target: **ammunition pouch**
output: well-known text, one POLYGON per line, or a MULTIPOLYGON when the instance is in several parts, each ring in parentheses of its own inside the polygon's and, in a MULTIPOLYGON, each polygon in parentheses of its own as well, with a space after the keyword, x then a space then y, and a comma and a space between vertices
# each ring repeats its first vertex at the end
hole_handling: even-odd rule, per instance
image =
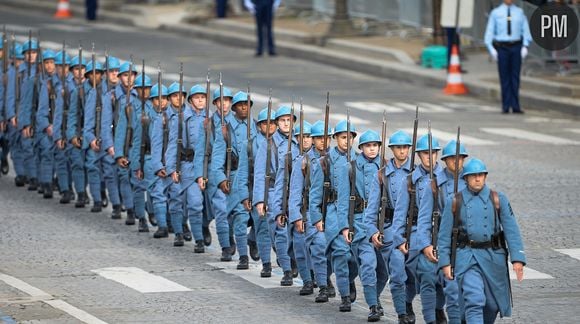
POLYGON ((193 149, 183 149, 181 156, 181 161, 184 162, 193 162, 194 158, 194 153, 193 149))
POLYGON ((329 189, 328 190, 328 194, 326 198, 326 203, 333 203, 338 199, 338 195, 337 191, 331 188, 329 189))
POLYGON ((458 238, 458 248, 464 248, 469 247, 473 249, 488 249, 490 248, 494 250, 502 249, 506 249, 506 245, 503 231, 498 232, 493 234, 491 240, 487 241, 479 241, 469 240, 468 236, 466 232, 462 230, 460 230, 458 238))
POLYGON ((394 214, 394 209, 390 208, 386 208, 385 215, 384 223, 387 224, 391 223, 391 225, 393 220, 394 214))
POLYGON ((356 195, 354 205, 355 203, 355 208, 354 210, 355 214, 363 213, 367 206, 368 202, 358 195, 356 195))
POLYGON ((275 185, 275 181, 276 175, 275 173, 271 173, 270 175, 269 182, 269 189, 274 189, 275 185))
POLYGON ((150 143, 146 143, 148 144, 145 144, 144 153, 144 155, 151 155, 151 147, 150 143))
MULTIPOLYGON (((239 162, 239 158, 238 156, 234 154, 230 154, 231 161, 230 170, 231 171, 237 171, 239 162)), ((224 164, 224 169, 227 168, 227 160, 225 165, 224 164)), ((227 159, 227 157, 225 158, 227 159)))

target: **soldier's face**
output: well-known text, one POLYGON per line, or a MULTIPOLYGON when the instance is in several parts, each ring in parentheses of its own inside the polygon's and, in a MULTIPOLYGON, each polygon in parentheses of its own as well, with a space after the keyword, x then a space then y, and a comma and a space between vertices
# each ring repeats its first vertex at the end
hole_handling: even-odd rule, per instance
POLYGON ((133 83, 135 79, 135 75, 131 76, 131 80, 129 80, 129 78, 130 74, 128 72, 121 74, 119 77, 123 86, 126 88, 132 86, 129 81, 131 81, 131 83, 133 83))
POLYGON ((176 107, 180 107, 180 101, 181 101, 180 97, 180 93, 178 92, 171 94, 169 98, 170 101, 172 106, 176 107))
POLYGON ((16 67, 19 67, 23 62, 24 61, 20 59, 16 59, 14 62, 16 67))
MULTIPOLYGON (((429 155, 428 151, 422 151, 417 153, 418 154, 422 164, 424 168, 428 170, 430 167, 429 159, 429 155)), ((433 151, 432 156, 433 165, 435 166, 437 159, 438 153, 439 152, 433 151)))
POLYGON ((204 94, 198 93, 191 96, 189 101, 193 108, 194 108, 197 110, 201 110, 205 108, 206 104, 206 95, 204 94))
MULTIPOLYGON (((313 138, 312 139, 313 144, 316 149, 316 150, 320 151, 320 152, 324 150, 324 137, 322 136, 318 136, 313 138)), ((331 138, 329 137, 328 137, 329 139, 331 138)))
POLYGON ((159 111, 160 110, 165 110, 167 107, 168 102, 167 97, 168 96, 162 96, 160 102, 159 97, 155 97, 152 99, 152 103, 155 109, 159 111), (161 101, 161 106, 160 104, 161 101))
MULTIPOLYGON (((455 156, 446 157, 444 161, 449 171, 453 172, 457 171, 455 169, 455 163, 456 159, 455 156)), ((459 165, 459 171, 462 170, 465 157, 464 156, 460 156, 459 158, 459 162, 458 167, 459 165)))
POLYGON ((55 61, 51 59, 49 60, 44 60, 44 66, 45 72, 49 74, 53 74, 54 73, 56 68, 55 61))
POLYGON ((32 63, 36 62, 38 54, 39 53, 35 50, 31 50, 33 51, 26 51, 25 54, 25 58, 26 62, 32 63))
POLYGON ((102 72, 98 71, 94 74, 94 76, 92 72, 88 73, 88 78, 92 85, 93 82, 97 84, 97 85, 101 82, 102 76, 102 72))
POLYGON ((507 5, 511 5, 513 2, 513 0, 504 0, 504 3, 507 5))
POLYGON ((375 142, 370 142, 372 143, 366 143, 362 145, 362 151, 365 156, 370 159, 372 159, 376 158, 379 152, 379 148, 380 148, 379 144, 375 142))
POLYGON ((224 97, 223 104, 219 98, 217 99, 213 102, 214 106, 216 106, 217 110, 220 114, 227 115, 229 112, 231 105, 231 98, 227 97, 224 97), (223 110, 222 108, 223 105, 223 110))
MULTIPOLYGON (((347 140, 348 136, 347 132, 340 132, 342 133, 335 134, 335 139, 337 143, 337 147, 343 152, 346 152, 348 148, 348 144, 347 140)), ((353 140, 353 139, 352 135, 351 138, 351 144, 353 140)))
POLYGON ((119 70, 117 69, 112 69, 114 70, 109 70, 107 75, 108 81, 109 83, 113 84, 117 84, 119 80, 119 78, 118 74, 119 70))
POLYGON ((304 135, 301 140, 305 151, 308 151, 312 146, 313 145, 313 141, 312 137, 309 136, 311 135, 304 135))
MULTIPOLYGON (((267 134, 267 121, 264 121, 259 123, 259 127, 262 134, 267 134)), ((270 123, 270 127, 269 134, 272 135, 276 131, 277 127, 276 123, 275 123, 272 119, 270 123)))
POLYGON ((476 192, 478 192, 482 190, 485 184, 487 175, 484 173, 480 173, 478 174, 474 174, 466 176, 465 179, 470 190, 476 192))
MULTIPOLYGON (((63 75, 63 67, 62 65, 58 65, 57 67, 56 65, 56 71, 59 77, 62 77, 63 75)), ((67 65, 65 65, 64 68, 64 75, 66 76, 68 74, 69 70, 69 66, 67 65)))
POLYGON ((409 146, 391 146, 391 149, 393 153, 395 159, 399 162, 404 162, 407 160, 409 152, 409 146))
POLYGON ((234 106, 235 108, 236 115, 239 119, 243 120, 247 118, 248 114, 248 107, 247 102, 239 102, 234 106))
POLYGON ((290 132, 291 122, 291 116, 289 115, 285 116, 281 116, 277 121, 278 127, 282 133, 287 134, 291 133, 290 132))
POLYGON ((151 90, 151 88, 149 87, 142 87, 140 88, 136 88, 137 91, 141 99, 142 98, 149 98, 151 90))
POLYGON ((73 67, 73 75, 75 79, 79 79, 83 80, 84 78, 84 71, 85 71, 84 67, 78 68, 80 67, 77 66, 73 67))

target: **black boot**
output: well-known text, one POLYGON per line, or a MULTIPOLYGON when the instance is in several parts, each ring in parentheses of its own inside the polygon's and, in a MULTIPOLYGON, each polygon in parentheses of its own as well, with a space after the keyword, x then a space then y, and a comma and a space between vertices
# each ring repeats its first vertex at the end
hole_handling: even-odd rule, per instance
POLYGON ((350 312, 351 310, 351 301, 349 296, 344 296, 346 297, 341 297, 341 303, 339 307, 339 311, 342 312, 350 312))
POLYGON ((219 261, 226 262, 232 261, 232 254, 230 254, 231 248, 227 247, 226 248, 222 248, 222 255, 219 261))
POLYGON ((236 251, 236 244, 234 236, 230 236, 229 238, 230 244, 230 253, 231 255, 235 255, 236 251))
POLYGON ((151 212, 152 213, 148 213, 148 217, 150 225, 155 227, 158 226, 156 219, 155 214, 151 212))
POLYGON ((413 308, 412 303, 406 303, 406 309, 408 321, 412 324, 414 324, 416 320, 414 310, 413 312, 413 308))
POLYGON ((298 267, 295 259, 293 258, 291 258, 291 269, 293 278, 297 278, 299 274, 298 269, 298 267))
POLYGON ((238 265, 237 266, 237 270, 245 270, 249 269, 249 259, 247 255, 243 255, 245 256, 240 256, 238 265))
POLYGON ((38 182, 40 183, 37 184, 37 193, 42 195, 43 194, 44 194, 45 189, 45 185, 46 184, 38 182))
POLYGON ((205 248, 203 240, 197 240, 194 249, 194 253, 203 253, 205 252, 205 248))
POLYGON ((436 323, 439 324, 447 324, 447 318, 444 310, 442 309, 436 309, 436 323))
POLYGON ((398 323, 401 324, 414 324, 415 322, 411 320, 407 314, 402 314, 404 315, 398 315, 398 323))
POLYGON ((188 241, 192 241, 192 234, 190 229, 187 223, 186 223, 182 225, 183 227, 183 232, 184 240, 190 242, 188 241))
POLYGON ((38 183, 36 178, 31 178, 30 181, 28 189, 28 191, 36 191, 38 188, 38 183))
POLYGON ((271 267, 271 263, 267 262, 269 263, 264 263, 261 271, 260 276, 263 278, 267 278, 271 277, 271 273, 272 269, 271 267))
POLYGON ((16 176, 14 180, 15 182, 15 186, 18 187, 23 187, 25 184, 25 180, 23 176, 16 176))
POLYGON ((367 318, 367 322, 376 322, 380 320, 381 316, 378 311, 376 305, 374 305, 369 308, 370 310, 370 311, 367 318))
POLYGON ((168 236, 168 231, 167 227, 158 227, 157 231, 154 233, 153 237, 156 238, 167 238, 168 236))
POLYGON ((253 261, 259 261, 260 259, 259 253, 256 241, 250 240, 248 240, 249 251, 250 257, 251 257, 253 261))
POLYGON ((43 198, 46 199, 52 199, 53 197, 52 185, 50 183, 46 183, 45 185, 44 183, 44 189, 43 198))
POLYGON ((4 175, 8 174, 9 170, 9 164, 6 158, 0 160, 0 165, 1 173, 4 175))
POLYGON ((303 296, 306 295, 312 295, 314 292, 313 282, 311 281, 308 281, 307 283, 306 281, 301 289, 300 288, 299 295, 303 296))
POLYGON ((101 204, 102 208, 106 208, 108 206, 109 202, 109 201, 106 190, 102 190, 101 193, 101 197, 102 199, 101 204))
POLYGON ((354 282, 350 282, 349 287, 350 293, 349 297, 350 297, 351 302, 355 302, 357 297, 357 292, 355 282, 353 281, 354 282))
POLYGON ((113 210, 111 216, 112 219, 121 219, 121 205, 113 205, 113 210))
POLYGON ((102 211, 102 203, 98 201, 95 201, 93 206, 90 211, 93 213, 97 213, 102 211))
POLYGON ((135 213, 133 209, 127 209, 127 217, 125 223, 127 225, 135 225, 136 221, 135 217, 135 213))
POLYGON ((174 233, 174 230, 172 225, 169 221, 168 224, 168 232, 170 233, 174 233))
POLYGON ((378 312, 380 316, 384 316, 384 310, 380 302, 379 298, 377 298, 377 312, 378 312))
POLYGON ((73 197, 74 195, 71 190, 63 192, 63 193, 59 202, 61 203, 59 204, 66 204, 70 203, 70 201, 75 197, 73 197))
POLYGON ((77 192, 77 199, 75 204, 75 208, 84 208, 85 206, 85 195, 87 195, 83 192, 79 192, 78 194, 77 192))
POLYGON ((176 247, 180 247, 184 246, 184 241, 183 234, 181 233, 177 233, 179 234, 175 234, 175 236, 173 246, 176 247))
POLYGON ((212 242, 212 238, 211 233, 209 229, 209 227, 205 227, 205 225, 202 229, 204 244, 206 246, 210 246, 212 242))
POLYGON ((149 232, 149 226, 148 228, 147 220, 143 217, 144 218, 140 218, 139 221, 138 232, 144 233, 145 232, 149 232))
POLYGON ((284 271, 284 275, 280 282, 281 286, 292 286, 293 284, 293 282, 292 271, 284 271))
POLYGON ((325 286, 320 286, 319 290, 319 294, 316 296, 315 301, 317 303, 321 303, 328 302, 329 297, 328 294, 328 288, 325 286))
POLYGON ((336 297, 336 293, 335 288, 332 283, 332 282, 329 277, 327 281, 328 294, 329 299, 330 298, 334 298, 336 297))
POLYGON ((316 277, 314 271, 312 270, 310 270, 311 277, 313 281, 313 288, 318 288, 318 286, 317 282, 315 278, 316 277))

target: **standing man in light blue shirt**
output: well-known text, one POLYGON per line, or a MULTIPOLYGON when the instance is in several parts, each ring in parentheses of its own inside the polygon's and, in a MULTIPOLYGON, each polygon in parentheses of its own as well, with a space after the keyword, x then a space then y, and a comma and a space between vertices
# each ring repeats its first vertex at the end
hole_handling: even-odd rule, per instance
POLYGON ((521 63, 528 53, 528 48, 532 39, 527 19, 522 9, 514 5, 512 0, 504 0, 502 4, 495 8, 490 14, 484 38, 485 44, 492 58, 498 62, 498 67, 501 85, 502 99, 502 113, 507 114, 511 108, 513 113, 522 114, 519 102, 519 92, 521 63))

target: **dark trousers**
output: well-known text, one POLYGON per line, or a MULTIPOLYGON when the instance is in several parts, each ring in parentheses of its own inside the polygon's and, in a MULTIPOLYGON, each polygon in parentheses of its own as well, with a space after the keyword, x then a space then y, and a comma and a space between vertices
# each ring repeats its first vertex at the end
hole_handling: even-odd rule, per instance
POLYGON ((456 31, 458 29, 454 28, 445 28, 447 37, 447 58, 448 66, 449 66, 452 49, 452 46, 456 43, 458 46, 458 55, 460 55, 460 40, 456 31))
POLYGON ((227 4, 228 0, 217 0, 216 3, 217 17, 220 18, 225 18, 226 16, 227 8, 227 4))
POLYGON ((256 6, 256 27, 258 42, 256 52, 258 54, 262 54, 263 49, 264 45, 264 34, 266 34, 268 45, 268 51, 271 55, 275 53, 275 47, 272 28, 273 22, 273 0, 262 1, 262 2, 256 6))
POLYGON ((96 0, 85 0, 86 10, 86 19, 92 21, 96 20, 96 14, 98 5, 98 1, 96 0))
POLYGON ((519 96, 520 79, 521 61, 522 63, 521 54, 521 43, 508 46, 495 46, 498 53, 498 68, 501 85, 502 101, 502 110, 505 112, 509 112, 510 107, 515 112, 520 111, 519 96))

